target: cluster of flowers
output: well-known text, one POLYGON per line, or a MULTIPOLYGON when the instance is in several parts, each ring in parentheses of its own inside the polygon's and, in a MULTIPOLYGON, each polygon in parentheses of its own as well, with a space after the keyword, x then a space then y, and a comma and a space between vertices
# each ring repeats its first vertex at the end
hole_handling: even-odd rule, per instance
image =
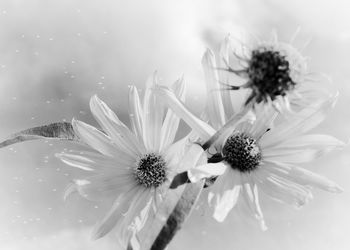
POLYGON ((94 233, 95 238, 103 237, 114 228, 119 237, 124 238, 143 227, 149 214, 156 211, 168 192, 173 192, 169 189, 176 174, 185 173, 189 182, 197 182, 205 179, 210 180, 208 202, 213 208, 213 217, 219 221, 223 221, 241 197, 259 223, 262 229, 266 228, 259 202, 259 192, 263 192, 274 200, 300 208, 312 198, 311 188, 317 188, 336 193, 341 192, 341 187, 324 177, 296 165, 310 161, 334 149, 343 147, 344 143, 329 135, 315 134, 305 134, 323 120, 328 109, 334 105, 338 94, 320 86, 318 78, 307 71, 305 58, 294 48, 288 44, 279 42, 275 36, 270 41, 243 43, 228 36, 222 43, 217 56, 210 49, 205 52, 202 63, 206 81, 207 97, 206 107, 201 118, 195 116, 185 107, 185 85, 183 77, 169 87, 159 84, 155 74, 147 81, 142 102, 134 85, 129 88, 129 113, 131 124, 130 130, 109 107, 96 96, 90 99, 90 109, 102 129, 98 129, 78 120, 72 120, 74 130, 81 140, 93 149, 79 154, 62 153, 57 155, 65 164, 95 173, 83 179, 75 180, 67 190, 66 195, 77 192, 84 197, 92 200, 109 197, 115 200, 111 209, 96 227, 94 233), (180 119, 187 123, 192 130, 190 134, 174 142, 180 119))

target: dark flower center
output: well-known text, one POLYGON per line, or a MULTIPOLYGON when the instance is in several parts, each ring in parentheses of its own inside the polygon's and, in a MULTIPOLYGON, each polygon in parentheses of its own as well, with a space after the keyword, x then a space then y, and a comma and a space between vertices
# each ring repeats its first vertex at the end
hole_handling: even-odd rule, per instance
POLYGON ((157 187, 164 183, 166 179, 166 163, 163 158, 159 155, 154 153, 150 153, 146 154, 141 158, 137 164, 137 167, 134 172, 135 177, 137 181, 140 185, 144 185, 146 187, 157 187))
POLYGON ((238 133, 231 136, 227 139, 223 148, 222 153, 226 162, 229 163, 232 168, 238 170, 242 172, 248 172, 252 171, 257 168, 262 158, 261 151, 255 139, 252 138, 242 133, 238 133))
POLYGON ((278 96, 285 96, 288 91, 294 88, 296 84, 292 79, 290 75, 290 66, 288 61, 285 56, 281 55, 281 53, 277 51, 270 50, 266 48, 261 48, 252 51, 252 54, 247 71, 249 79, 249 83, 253 89, 253 94, 256 98, 256 102, 267 101, 268 96, 273 100, 278 96))

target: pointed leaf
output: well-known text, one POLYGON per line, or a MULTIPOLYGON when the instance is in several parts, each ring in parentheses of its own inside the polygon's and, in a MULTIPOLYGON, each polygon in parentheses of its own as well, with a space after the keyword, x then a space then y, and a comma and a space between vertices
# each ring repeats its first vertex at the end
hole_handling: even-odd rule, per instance
POLYGON ((0 148, 2 148, 13 144, 31 140, 42 139, 59 139, 64 140, 79 141, 78 137, 74 131, 71 123, 65 122, 59 122, 46 125, 30 128, 19 132, 12 135, 5 140, 0 143, 0 148))

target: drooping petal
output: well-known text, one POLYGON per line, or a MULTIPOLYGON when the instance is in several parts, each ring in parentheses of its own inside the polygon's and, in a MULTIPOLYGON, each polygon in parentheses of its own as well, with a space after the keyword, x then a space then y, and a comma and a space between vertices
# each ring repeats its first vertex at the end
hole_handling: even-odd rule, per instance
POLYGON ((133 132, 141 143, 144 143, 143 140, 143 112, 140 101, 138 93, 136 86, 130 86, 129 91, 129 115, 133 132))
POLYGON ((125 124, 121 122, 115 113, 103 102, 95 95, 90 100, 90 107, 91 111, 96 119, 100 125, 112 139, 114 143, 118 145, 122 150, 131 155, 135 155, 142 154, 145 150, 143 144, 138 141, 134 134, 131 133, 131 132, 125 124))
POLYGON ((212 187, 210 192, 208 196, 208 201, 210 205, 214 207, 214 212, 213 216, 217 221, 222 222, 226 218, 228 214, 236 204, 238 200, 242 187, 239 175, 234 171, 229 171, 228 169, 226 174, 219 177, 216 182, 212 187))
POLYGON ((199 119, 190 112, 176 97, 170 90, 164 87, 158 86, 154 91, 162 100, 165 104, 169 107, 181 118, 204 140, 206 140, 210 138, 215 132, 215 131, 211 126, 204 122, 199 119))
POLYGON ((205 76, 205 80, 207 89, 207 101, 206 110, 210 120, 214 128, 217 129, 221 128, 225 121, 225 115, 222 102, 220 90, 220 86, 218 82, 218 78, 217 69, 213 52, 207 49, 202 59, 202 64, 205 76))

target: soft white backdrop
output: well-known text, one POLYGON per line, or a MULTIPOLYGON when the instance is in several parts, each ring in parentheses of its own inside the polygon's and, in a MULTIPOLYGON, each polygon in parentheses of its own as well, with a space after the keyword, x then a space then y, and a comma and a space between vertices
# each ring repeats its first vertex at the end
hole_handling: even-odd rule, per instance
MULTIPOLYGON (((350 136, 349 86, 350 30, 350 4, 346 0, 332 1, 279 1, 275 0, 221 1, 200 0, 192 1, 174 1, 154 0, 150 1, 74 0, 0 0, 0 140, 9 134, 25 128, 62 120, 70 121, 74 117, 95 125, 88 108, 88 102, 91 95, 96 94, 110 105, 127 124, 127 94, 129 84, 135 84, 141 88, 148 75, 157 70, 165 83, 171 83, 184 74, 189 86, 188 103, 196 113, 200 113, 204 101, 203 78, 200 65, 201 56, 206 47, 215 48, 226 33, 234 33, 244 29, 263 38, 274 28, 281 39, 287 41, 296 30, 302 28, 295 45, 302 47, 303 43, 311 39, 310 44, 304 50, 304 54, 310 58, 309 64, 312 71, 323 72, 333 77, 334 86, 340 90, 339 102, 327 119, 317 130, 347 141, 350 136)), ((61 196, 69 180, 80 175, 80 171, 65 166, 54 157, 54 153, 78 147, 68 143, 44 141, 20 144, 0 150, 0 249, 70 249, 75 250, 116 249, 113 235, 94 242, 90 240, 90 231, 95 221, 102 216, 110 204, 89 202, 75 196, 64 202, 61 196)), ((301 249, 306 250, 349 249, 350 210, 349 182, 350 148, 340 152, 335 152, 304 167, 325 175, 339 183, 346 191, 338 196, 315 190, 315 200, 299 211, 262 198, 262 205, 269 228, 268 232, 261 232, 254 221, 247 216, 244 207, 239 206, 222 225, 211 219, 205 205, 205 196, 201 197, 200 205, 171 244, 170 250, 185 249, 260 250, 301 249)))

